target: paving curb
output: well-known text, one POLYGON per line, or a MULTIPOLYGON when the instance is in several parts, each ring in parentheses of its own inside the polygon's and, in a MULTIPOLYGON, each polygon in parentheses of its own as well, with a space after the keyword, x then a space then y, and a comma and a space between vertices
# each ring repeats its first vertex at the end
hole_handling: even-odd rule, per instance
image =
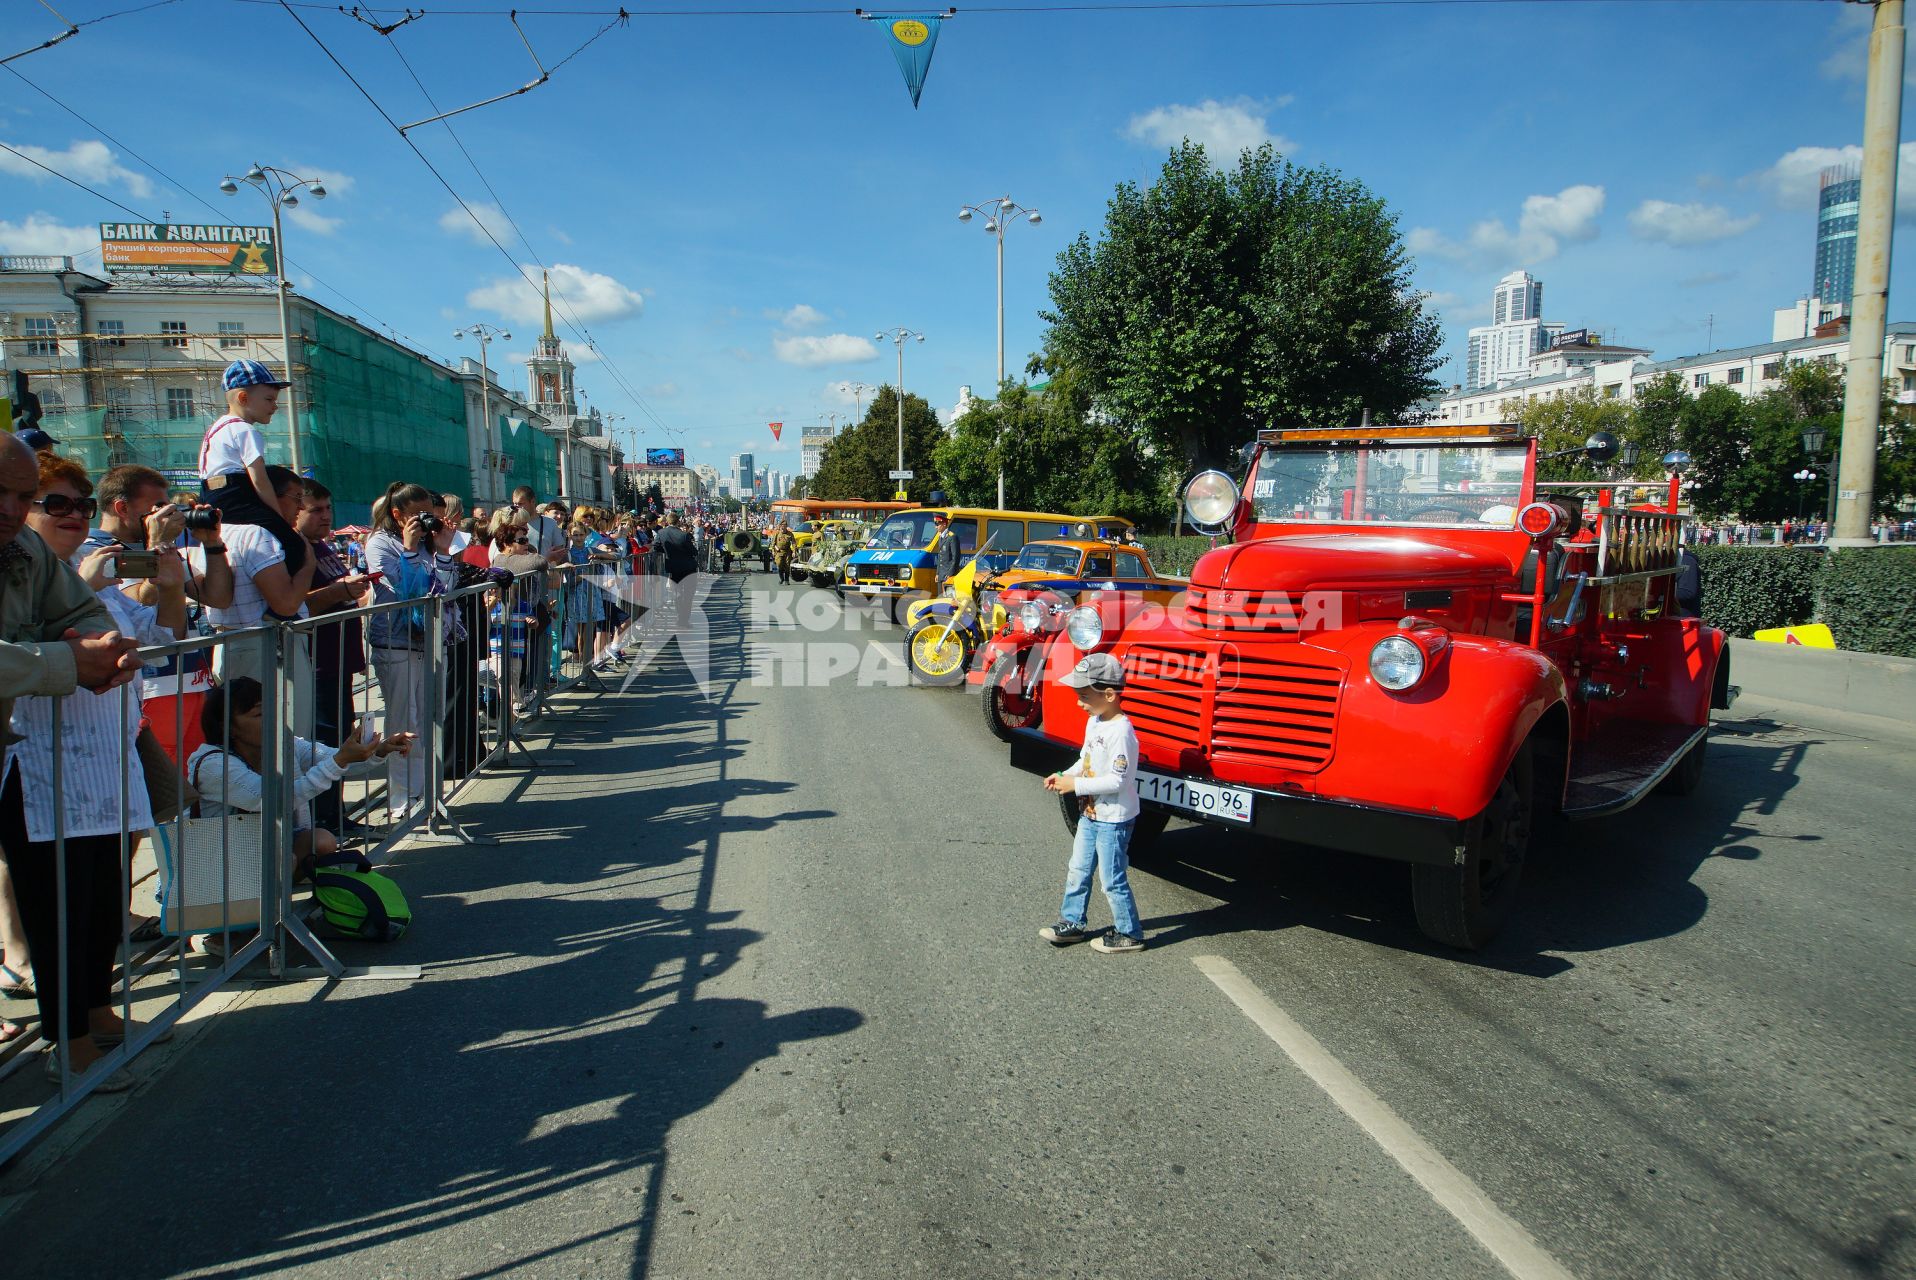
POLYGON ((1850 714, 1916 722, 1916 660, 1880 655, 1733 639, 1731 645, 1731 680, 1752 697, 1815 706, 1850 714))

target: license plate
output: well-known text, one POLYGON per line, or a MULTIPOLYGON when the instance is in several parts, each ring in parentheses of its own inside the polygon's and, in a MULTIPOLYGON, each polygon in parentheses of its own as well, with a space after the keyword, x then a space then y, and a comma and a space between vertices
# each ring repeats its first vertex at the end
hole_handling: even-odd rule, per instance
POLYGON ((1203 816, 1248 824, 1252 818, 1254 795, 1248 790, 1141 771, 1138 776, 1140 798, 1203 816))
POLYGON ((878 595, 882 590, 880 586, 873 584, 863 584, 858 588, 862 594, 871 595, 878 595))

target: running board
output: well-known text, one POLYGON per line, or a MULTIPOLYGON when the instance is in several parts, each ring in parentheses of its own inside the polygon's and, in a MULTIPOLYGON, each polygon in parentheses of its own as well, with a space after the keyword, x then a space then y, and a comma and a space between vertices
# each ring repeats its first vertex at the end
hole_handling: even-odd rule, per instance
POLYGON ((1668 725, 1615 720, 1575 750, 1576 771, 1566 784, 1562 816, 1576 821, 1622 813, 1644 799, 1708 733, 1708 726, 1668 725))

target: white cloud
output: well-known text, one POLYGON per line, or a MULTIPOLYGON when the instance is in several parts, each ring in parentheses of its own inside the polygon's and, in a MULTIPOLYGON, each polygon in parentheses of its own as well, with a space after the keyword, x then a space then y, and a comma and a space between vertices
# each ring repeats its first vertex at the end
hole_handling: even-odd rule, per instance
POLYGON ((774 320, 783 328, 790 330, 802 330, 816 327, 825 323, 827 318, 823 313, 807 304, 800 303, 785 311, 769 310, 764 313, 766 318, 774 320))
POLYGON ((1293 141, 1272 133, 1267 125, 1270 111, 1292 101, 1289 95, 1268 102, 1244 97, 1224 101, 1208 99, 1194 105, 1165 104, 1130 118, 1124 135, 1133 141, 1164 148, 1174 147, 1185 138, 1202 145, 1213 161, 1222 164, 1234 161, 1241 152, 1270 142, 1278 152, 1293 153, 1298 147, 1293 141))
POLYGON ((75 227, 59 223, 46 214, 32 213, 19 223, 0 220, 0 253, 12 255, 39 255, 74 256, 99 248, 99 233, 97 225, 75 227))
POLYGON ((1680 204, 1659 200, 1646 200, 1627 216, 1632 232, 1640 239, 1675 246, 1700 245, 1731 238, 1751 229, 1760 220, 1756 213, 1737 218, 1721 205, 1708 205, 1698 202, 1680 204))
MULTIPOLYGON (((1832 167, 1861 168, 1862 147, 1851 145, 1843 147, 1803 146, 1787 152, 1768 168, 1747 176, 1743 181, 1767 191, 1778 206, 1791 209, 1813 208, 1817 202, 1821 170, 1832 167)), ((1900 216, 1916 215, 1916 141, 1903 143, 1900 148, 1897 181, 1897 208, 1900 216)))
POLYGON ((646 395, 657 398, 667 398, 674 397, 680 394, 680 388, 675 382, 667 381, 649 386, 646 390, 646 395))
POLYGON ((854 387, 860 385, 851 380, 840 380, 828 384, 820 393, 828 403, 855 407, 863 401, 868 401, 873 393, 869 388, 859 393, 854 391, 854 387))
POLYGON ((51 180, 54 176, 21 156, 29 157, 62 174, 93 186, 121 185, 134 197, 150 197, 153 185, 146 177, 119 164, 116 154, 99 140, 80 140, 59 151, 31 145, 9 142, 9 146, 23 155, 16 155, 11 151, 0 151, 0 172, 30 178, 37 182, 51 180))
MULTIPOLYGON (((321 202, 316 200, 306 191, 296 192, 300 202, 286 213, 286 217, 296 225, 311 233, 327 236, 334 234, 343 223, 343 218, 320 213, 321 202)), ((310 166, 288 165, 288 169, 299 177, 319 183, 327 193, 326 200, 328 204, 349 194, 355 185, 355 178, 340 171, 310 166)))
POLYGON ((1422 295, 1426 312, 1436 313, 1446 322, 1454 324, 1480 321, 1489 322, 1491 303, 1486 297, 1473 301, 1458 293, 1450 291, 1429 291, 1422 295))
POLYGON ((509 244, 514 235, 511 225, 505 214, 497 205, 486 202, 469 202, 470 215, 467 208, 455 205, 444 212, 438 220, 439 227, 448 234, 463 237, 478 245, 489 246, 496 240, 501 244, 509 244), (488 239, 487 232, 491 234, 492 239, 488 239))
POLYGON ((708 439, 700 441, 700 442, 698 447, 702 449, 711 449, 715 447, 714 442, 708 439))
POLYGON ((871 340, 860 336, 840 333, 820 336, 778 335, 773 340, 774 353, 781 362, 806 367, 867 361, 877 358, 878 350, 871 340))
POLYGON ((1598 235, 1597 219, 1604 207, 1605 190, 1599 186, 1581 184, 1568 187, 1554 195, 1530 195, 1523 203, 1517 229, 1513 232, 1501 219, 1492 218, 1477 223, 1461 242, 1431 228, 1416 227, 1407 236, 1407 245, 1413 254, 1426 254, 1498 269, 1531 266, 1554 258, 1563 243, 1587 242, 1598 235))
MULTIPOLYGON (((570 316, 586 324, 635 316, 642 310, 643 301, 638 293, 610 276, 565 263, 555 263, 549 268, 556 316, 570 316)), ((526 270, 533 283, 520 276, 497 278, 466 295, 467 305, 488 310, 524 325, 543 323, 544 305, 534 270, 526 270)))
POLYGON ((1735 278, 1735 272, 1705 272, 1682 279, 1678 283, 1681 288, 1702 288, 1717 284, 1725 283, 1735 278))

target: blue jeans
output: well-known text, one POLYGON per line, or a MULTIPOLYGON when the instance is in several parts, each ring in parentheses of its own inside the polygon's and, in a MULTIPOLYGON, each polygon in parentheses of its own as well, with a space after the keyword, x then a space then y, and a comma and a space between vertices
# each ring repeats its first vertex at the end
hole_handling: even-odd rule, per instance
POLYGON ((1117 933, 1142 938, 1141 926, 1128 879, 1128 848, 1136 819, 1120 822, 1100 822, 1086 817, 1079 820, 1071 858, 1068 867, 1061 917, 1064 922, 1081 926, 1085 923, 1093 869, 1102 866, 1102 886, 1111 908, 1117 933))

